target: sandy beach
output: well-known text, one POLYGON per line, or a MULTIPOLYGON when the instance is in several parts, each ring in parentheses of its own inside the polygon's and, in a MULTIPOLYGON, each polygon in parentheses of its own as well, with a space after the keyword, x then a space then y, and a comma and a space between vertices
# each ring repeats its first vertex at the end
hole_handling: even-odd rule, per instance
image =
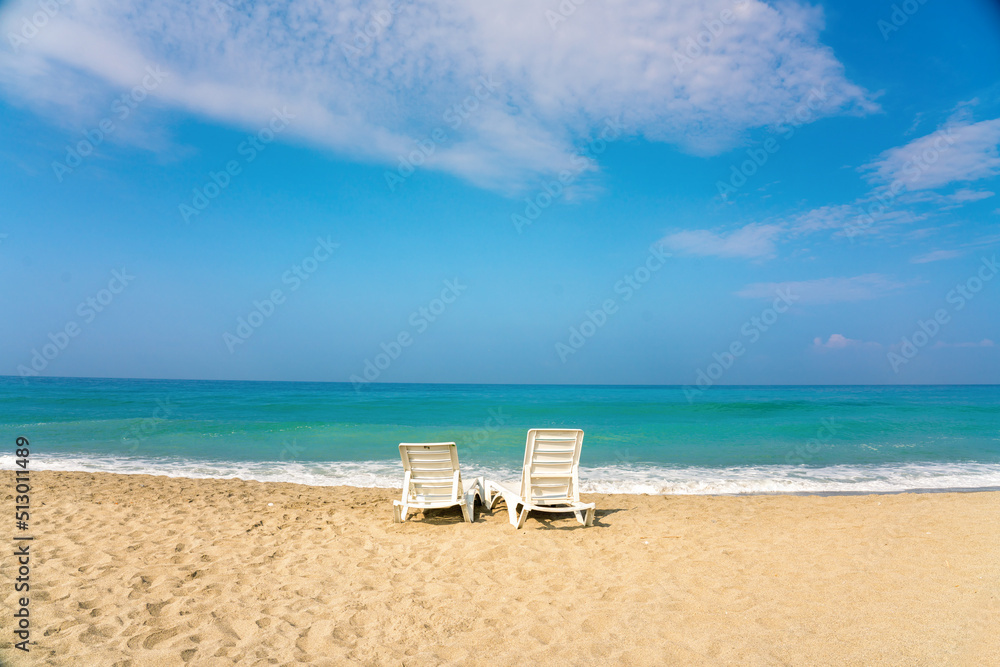
MULTIPOLYGON (((477 507, 477 523, 464 524, 458 509, 429 512, 401 525, 391 523, 392 490, 88 473, 34 472, 32 487, 31 654, 15 651, 8 622, 0 643, 3 664, 100 665, 440 664, 947 665, 1000 665, 1000 541, 997 528, 1000 492, 841 496, 663 496, 587 495, 599 506, 594 528, 582 528, 571 518, 532 515, 521 532, 509 525, 503 505, 488 513, 477 507)), ((0 562, 4 585, 1 614, 10 620, 18 597, 11 584, 17 566, 9 555, 0 562)))

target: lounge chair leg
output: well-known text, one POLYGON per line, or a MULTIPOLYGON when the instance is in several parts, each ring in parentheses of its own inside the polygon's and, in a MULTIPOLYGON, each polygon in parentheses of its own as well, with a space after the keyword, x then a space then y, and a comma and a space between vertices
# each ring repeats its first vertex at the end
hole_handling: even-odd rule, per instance
POLYGON ((516 527, 518 519, 517 507, 517 503, 514 499, 505 497, 504 496, 504 500, 507 507, 509 518, 511 525, 516 527))
POLYGON ((474 523, 474 495, 471 499, 470 503, 468 498, 465 502, 460 505, 463 515, 465 521, 469 523, 474 523))
POLYGON ((515 527, 518 529, 522 528, 528 515, 529 511, 528 507, 525 505, 522 509, 516 523, 515 527))
POLYGON ((586 512, 586 519, 584 523, 585 527, 591 527, 593 524, 595 513, 595 508, 589 508, 586 512))
POLYGON ((407 513, 407 507, 398 501, 394 501, 393 508, 393 519, 394 523, 400 523, 405 522, 407 513))
POLYGON ((483 487, 483 504, 491 510, 493 509, 500 494, 493 491, 492 485, 489 481, 485 481, 483 487))
POLYGON ((575 510, 573 513, 577 521, 582 524, 585 524, 585 520, 584 517, 583 512, 579 510, 575 510))
POLYGON ((479 495, 481 504, 485 507, 489 506, 488 486, 485 478, 481 477, 479 479, 479 495))

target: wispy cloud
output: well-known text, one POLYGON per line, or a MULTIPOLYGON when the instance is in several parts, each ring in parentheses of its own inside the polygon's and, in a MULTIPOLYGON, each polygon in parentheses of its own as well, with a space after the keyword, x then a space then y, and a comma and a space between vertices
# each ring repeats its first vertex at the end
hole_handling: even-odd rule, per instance
POLYGON ((961 256, 963 253, 957 250, 937 250, 931 252, 916 256, 910 259, 910 262, 919 264, 924 263, 928 263, 956 258, 961 256))
MULTIPOLYGON (((822 206, 802 213, 793 215, 778 223, 787 229, 792 237, 828 231, 835 237, 848 235, 848 230, 853 230, 858 224, 859 217, 863 216, 866 206, 877 200, 869 195, 847 204, 822 206)), ((907 208, 884 211, 879 217, 877 227, 853 233, 874 233, 890 227, 908 225, 926 219, 927 213, 919 213, 907 208)))
POLYGON ((954 248, 936 250, 916 256, 910 259, 911 263, 921 264, 951 259, 963 256, 969 250, 996 246, 1000 241, 1000 235, 991 235, 970 240, 964 243, 957 244, 954 248))
POLYGON ((905 204, 929 204, 939 211, 948 210, 993 197, 995 193, 988 190, 975 190, 968 188, 961 188, 952 193, 944 194, 929 190, 925 190, 908 193, 900 197, 900 201, 905 204))
POLYGON ((793 234, 797 236, 828 230, 833 230, 843 228, 846 222, 857 215, 855 207, 849 204, 831 205, 818 207, 790 217, 784 223, 793 234))
POLYGON ((813 339, 813 348, 821 350, 838 350, 852 348, 867 348, 874 349, 881 348, 881 344, 874 342, 868 342, 856 339, 848 338, 838 333, 834 333, 829 336, 825 343, 820 336, 813 339))
POLYGON ((775 238, 782 232, 781 227, 774 225, 766 225, 751 223, 739 229, 727 233, 707 230, 684 230, 667 235, 661 242, 677 253, 698 256, 713 256, 725 258, 769 258, 775 255, 775 238))
POLYGON ((962 204, 981 200, 993 197, 995 193, 991 191, 979 191, 968 189, 961 189, 950 195, 946 196, 947 199, 955 203, 962 204))
POLYGON ((880 298, 903 288, 908 285, 881 274, 866 274, 853 277, 834 277, 802 281, 793 281, 777 283, 752 283, 736 293, 738 297, 755 299, 760 298, 772 298, 778 289, 797 295, 800 299, 796 302, 801 305, 859 301, 880 298))
MULTIPOLYGON (((822 233, 837 237, 905 237, 905 227, 933 218, 937 214, 996 196, 991 190, 960 187, 951 192, 934 191, 957 183, 1000 175, 1000 157, 997 150, 1000 139, 1000 119, 974 123, 963 108, 942 128, 902 146, 884 151, 879 159, 860 168, 875 188, 848 203, 824 205, 773 220, 750 224, 731 232, 704 230, 685 230, 672 233, 663 240, 678 252, 694 255, 767 259, 777 256, 776 242, 822 233)), ((913 257, 912 263, 926 263, 960 256, 960 251, 938 250, 913 257)), ((908 240, 923 238, 936 230, 929 225, 908 240)))
MULTIPOLYGON (((930 219, 941 213, 996 196, 993 191, 959 186, 949 193, 938 190, 955 188, 959 184, 1000 175, 1000 119, 972 122, 967 103, 943 126, 932 133, 918 138, 904 145, 886 150, 874 161, 859 168, 874 189, 848 203, 824 205, 783 218, 774 223, 787 230, 789 238, 824 232, 836 237, 874 237, 901 236, 901 227, 930 219)), ((911 260, 918 263, 946 258, 944 250, 939 253, 927 253, 911 260)), ((917 237, 925 236, 934 228, 926 227, 917 237)))
MULTIPOLYGON (((158 65, 171 76, 156 92, 158 103, 231 125, 254 129, 267 121, 274 107, 287 107, 298 117, 292 132, 315 145, 361 159, 392 165, 439 125, 448 109, 468 98, 481 75, 493 76, 500 84, 498 93, 483 101, 426 160, 426 166, 453 173, 483 186, 504 189, 569 167, 580 145, 608 118, 620 118, 630 134, 699 154, 713 154, 735 146, 749 129, 774 125, 788 116, 815 87, 828 93, 813 118, 878 109, 865 91, 845 78, 843 66, 818 38, 824 22, 821 9, 789 1, 773 6, 756 0, 690 0, 668 3, 586 3, 553 30, 541 5, 530 0, 490 3, 414 0, 396 5, 393 13, 377 0, 331 4, 301 0, 242 3, 125 0, 106 3, 66 3, 33 38, 0 55, 0 88, 7 99, 51 111, 53 117, 76 118, 109 94, 135 86, 145 65, 158 65), (677 68, 674 57, 722 10, 732 10, 737 17, 692 62, 677 68)), ((2 34, 19 32, 23 18, 39 11, 35 1, 8 2, 0 16, 2 34)))
POLYGON ((977 342, 965 342, 949 343, 942 341, 938 341, 934 344, 933 348, 990 348, 995 346, 994 342, 990 339, 985 338, 977 342))
POLYGON ((948 123, 940 131, 919 138, 905 145, 884 151, 877 159, 861 168, 869 182, 878 185, 887 185, 899 180, 910 191, 939 188, 958 182, 970 182, 1000 175, 1000 118, 978 122, 958 121, 948 123))

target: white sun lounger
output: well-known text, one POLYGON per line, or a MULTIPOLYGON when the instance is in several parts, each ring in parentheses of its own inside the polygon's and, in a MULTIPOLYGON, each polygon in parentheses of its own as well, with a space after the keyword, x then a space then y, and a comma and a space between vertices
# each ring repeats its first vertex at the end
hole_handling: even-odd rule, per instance
POLYGON ((474 522, 473 510, 476 494, 483 500, 483 481, 480 477, 464 485, 461 478, 456 443, 400 443, 399 450, 404 470, 402 499, 393 501, 393 520, 397 523, 405 522, 410 509, 447 508, 460 505, 465 521, 474 522))
POLYGON ((489 480, 485 482, 486 505, 492 508, 498 498, 504 498, 507 507, 511 524, 517 528, 522 528, 529 511, 556 513, 573 512, 579 522, 587 526, 593 525, 595 504, 581 502, 579 495, 579 464, 584 432, 577 429, 533 429, 528 431, 525 454, 519 491, 515 492, 511 487, 489 480))

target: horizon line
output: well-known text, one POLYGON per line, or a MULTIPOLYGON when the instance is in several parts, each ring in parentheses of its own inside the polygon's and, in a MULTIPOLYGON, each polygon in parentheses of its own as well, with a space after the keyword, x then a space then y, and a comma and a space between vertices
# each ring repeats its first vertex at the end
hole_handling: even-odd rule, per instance
MULTIPOLYGON (((316 380, 282 380, 182 378, 122 377, 112 376, 32 376, 6 375, 0 374, 0 379, 12 379, 21 381, 25 384, 32 381, 59 380, 107 380, 169 382, 217 382, 262 383, 331 384, 354 385, 352 381, 316 380)), ((408 385, 419 386, 498 386, 522 387, 526 386, 541 387, 636 387, 659 388, 689 388, 698 386, 689 384, 595 383, 522 383, 468 382, 385 382, 371 381, 365 385, 378 386, 408 385)), ((700 389, 709 390, 719 388, 815 387, 970 387, 974 386, 989 387, 1000 386, 1000 383, 985 383, 853 383, 819 384, 804 383, 792 384, 729 384, 717 383, 700 389)))

